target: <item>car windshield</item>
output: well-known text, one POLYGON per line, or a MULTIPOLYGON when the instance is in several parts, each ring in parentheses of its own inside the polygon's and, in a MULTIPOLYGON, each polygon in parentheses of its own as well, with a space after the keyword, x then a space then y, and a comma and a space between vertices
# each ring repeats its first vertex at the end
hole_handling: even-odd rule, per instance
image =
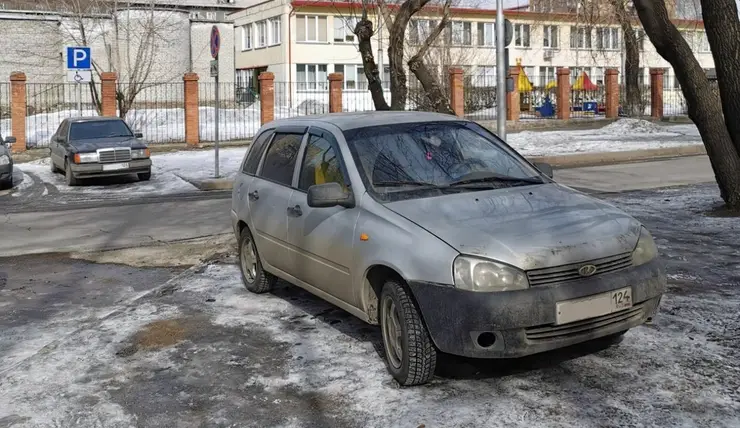
POLYGON ((104 120, 102 121, 94 121, 74 123, 71 125, 70 136, 70 140, 83 140, 101 138, 128 137, 132 137, 133 135, 127 125, 121 120, 104 120))
POLYGON ((450 121, 446 122, 432 122, 393 124, 354 129, 345 132, 345 136, 357 167, 369 192, 384 201, 389 201, 427 196, 452 191, 468 191, 544 183, 543 178, 537 171, 516 157, 511 149, 499 143, 476 124, 450 121))

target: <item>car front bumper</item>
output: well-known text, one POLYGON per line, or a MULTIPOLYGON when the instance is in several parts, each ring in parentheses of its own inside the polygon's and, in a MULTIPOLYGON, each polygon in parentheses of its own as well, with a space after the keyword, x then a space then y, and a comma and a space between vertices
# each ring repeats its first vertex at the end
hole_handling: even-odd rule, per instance
POLYGON ((535 286, 526 290, 494 293, 482 293, 459 290, 450 286, 414 281, 409 281, 409 285, 417 302, 432 339, 439 350, 446 353, 477 358, 508 358, 525 356, 560 348, 625 331, 649 321, 656 314, 660 300, 666 288, 666 275, 662 262, 657 259, 644 265, 600 276, 548 286, 535 286), (620 289, 631 286, 633 304, 632 308, 597 317, 556 326, 556 303, 620 289), (481 346, 478 339, 482 333, 487 333, 486 338, 491 345, 486 347, 481 346))
POLYGON ((98 163, 78 164, 71 164, 72 171, 75 177, 80 179, 98 177, 108 177, 151 172, 150 171, 152 163, 150 159, 139 159, 126 162, 130 165, 125 169, 111 170, 107 171, 103 169, 105 164, 98 163))

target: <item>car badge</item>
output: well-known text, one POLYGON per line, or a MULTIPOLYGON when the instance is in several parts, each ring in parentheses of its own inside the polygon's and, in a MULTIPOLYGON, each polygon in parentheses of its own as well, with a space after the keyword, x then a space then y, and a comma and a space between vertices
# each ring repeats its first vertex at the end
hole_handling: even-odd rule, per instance
POLYGON ((584 277, 588 277, 593 275, 597 272, 598 268, 596 266, 592 265, 583 265, 585 266, 581 266, 578 270, 579 275, 584 277))

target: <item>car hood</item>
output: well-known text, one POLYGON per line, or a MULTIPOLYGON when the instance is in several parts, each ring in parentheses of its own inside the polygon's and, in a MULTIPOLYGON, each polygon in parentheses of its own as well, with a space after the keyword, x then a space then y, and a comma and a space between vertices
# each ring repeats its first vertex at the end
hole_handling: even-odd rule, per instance
POLYGON ((498 260, 525 270, 536 269, 586 261, 632 251, 639 237, 640 223, 616 207, 559 184, 548 184, 462 193, 429 198, 400 201, 386 204, 388 208, 414 222, 462 253, 498 260))
POLYGON ((75 140, 70 142, 70 145, 79 152, 92 152, 101 149, 118 147, 133 148, 144 148, 147 146, 138 139, 131 137, 117 137, 115 138, 105 138, 81 140, 75 140))

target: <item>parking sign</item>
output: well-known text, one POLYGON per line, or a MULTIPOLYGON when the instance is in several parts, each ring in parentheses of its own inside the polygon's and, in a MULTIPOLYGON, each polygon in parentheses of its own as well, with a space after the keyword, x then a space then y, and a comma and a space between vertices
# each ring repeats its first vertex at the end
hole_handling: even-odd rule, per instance
POLYGON ((67 59, 67 69, 74 70, 87 70, 91 69, 91 51, 90 47, 66 47, 67 59))

